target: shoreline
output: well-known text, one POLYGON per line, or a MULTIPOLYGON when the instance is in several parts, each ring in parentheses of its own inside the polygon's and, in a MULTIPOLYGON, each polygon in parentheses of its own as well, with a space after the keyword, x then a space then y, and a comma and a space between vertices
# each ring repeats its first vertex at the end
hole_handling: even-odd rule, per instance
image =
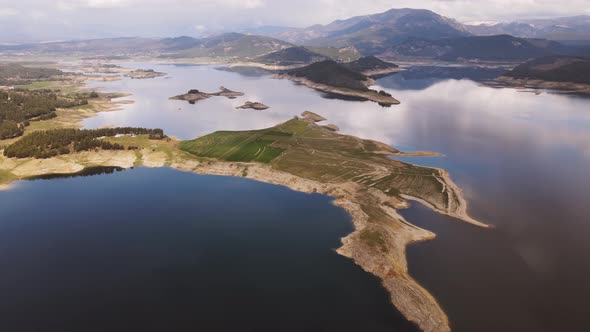
POLYGON ((376 90, 364 91, 359 91, 337 87, 313 82, 305 78, 297 77, 285 74, 279 74, 272 77, 278 79, 286 79, 313 89, 319 91, 332 94, 364 99, 388 106, 400 104, 400 101, 394 98, 395 97, 380 95, 376 90))

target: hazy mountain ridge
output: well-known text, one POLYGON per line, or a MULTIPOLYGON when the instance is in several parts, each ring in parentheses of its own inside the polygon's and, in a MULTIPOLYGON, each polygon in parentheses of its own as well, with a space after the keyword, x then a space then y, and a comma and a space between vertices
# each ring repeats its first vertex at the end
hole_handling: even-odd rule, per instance
POLYGON ((92 54, 115 55, 142 55, 178 58, 189 57, 254 57, 295 46, 291 44, 271 37, 239 34, 240 33, 227 33, 221 35, 199 39, 185 36, 159 39, 151 38, 131 37, 89 40, 1 46, 0 53, 17 54, 92 54))
POLYGON ((557 42, 545 40, 519 38, 508 35, 496 35, 494 36, 475 36, 435 40, 417 39, 409 39, 402 43, 392 46, 384 55, 391 57, 415 57, 432 58, 449 61, 455 61, 464 59, 469 60, 508 61, 524 61, 533 58, 542 57, 552 55, 571 55, 584 53, 584 50, 572 47, 565 46, 557 42))
POLYGON ((580 15, 582 16, 563 17, 548 19, 540 19, 522 20, 511 22, 484 22, 477 24, 465 24, 467 30, 476 35, 486 35, 509 34, 517 37, 534 38, 541 38, 557 40, 590 40, 590 16, 586 15, 580 15))

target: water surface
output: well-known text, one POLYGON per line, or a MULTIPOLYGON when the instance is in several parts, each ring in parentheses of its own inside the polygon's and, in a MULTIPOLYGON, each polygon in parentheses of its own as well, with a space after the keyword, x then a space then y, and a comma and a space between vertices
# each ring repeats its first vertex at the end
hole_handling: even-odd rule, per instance
POLYGON ((273 80, 270 76, 250 77, 216 70, 210 66, 177 67, 168 65, 133 64, 169 73, 169 77, 150 80, 127 80, 97 84, 112 90, 132 92, 137 104, 124 106, 125 111, 105 113, 84 122, 87 127, 110 125, 131 125, 163 128, 168 134, 187 139, 218 130, 256 129, 271 126, 308 110, 321 114, 342 129, 343 133, 379 140, 408 151, 429 150, 443 153, 446 157, 412 159, 415 163, 446 168, 464 190, 474 216, 497 227, 493 230, 482 230, 420 210, 418 214, 410 213, 409 218, 422 219, 422 225, 441 234, 438 240, 412 247, 409 251, 411 273, 435 295, 449 314, 456 331, 585 331, 590 324, 590 307, 586 304, 590 294, 590 241, 590 207, 587 196, 590 185, 590 99, 549 93, 538 95, 507 89, 488 88, 468 80, 405 80, 395 76, 380 79, 377 84, 401 101, 401 105, 383 108, 374 103, 326 99, 319 93, 288 81, 273 80), (215 92, 219 85, 245 92, 246 96, 236 99, 213 98, 193 104, 166 99, 193 88, 215 92), (233 109, 247 100, 263 102, 272 108, 265 111, 246 111, 233 109))
POLYGON ((91 176, 102 172, 95 170, 80 176, 18 182, 13 190, 0 193, 0 330, 13 332, 98 331, 392 331, 418 331, 392 307, 378 279, 364 272, 350 260, 338 255, 334 249, 340 246, 340 238, 352 231, 350 217, 326 196, 298 193, 285 188, 237 178, 198 175, 166 169, 138 169, 91 176))

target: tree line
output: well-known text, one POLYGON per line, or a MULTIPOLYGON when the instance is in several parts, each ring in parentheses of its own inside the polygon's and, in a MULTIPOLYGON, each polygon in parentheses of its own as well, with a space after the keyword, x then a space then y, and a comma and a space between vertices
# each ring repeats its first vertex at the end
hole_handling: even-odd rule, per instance
MULTIPOLYGON (((4 153, 5 157, 27 158, 31 157, 41 159, 49 158, 70 153, 77 152, 101 149, 106 150, 125 150, 124 146, 117 143, 112 143, 100 138, 107 137, 113 137, 117 135, 149 135, 149 139, 162 139, 166 137, 162 129, 154 129, 127 127, 122 127, 118 128, 108 128, 88 130, 74 129, 58 129, 34 132, 25 136, 21 139, 5 148, 4 153)), ((128 147, 131 151, 137 147, 128 147)))
POLYGON ((68 98, 57 95, 54 91, 48 90, 31 90, 16 89, 18 90, 0 91, 0 139, 12 138, 17 137, 22 135, 26 126, 28 126, 30 121, 47 120, 56 117, 55 112, 57 108, 70 108, 88 104, 88 96, 77 96, 73 98, 68 98))

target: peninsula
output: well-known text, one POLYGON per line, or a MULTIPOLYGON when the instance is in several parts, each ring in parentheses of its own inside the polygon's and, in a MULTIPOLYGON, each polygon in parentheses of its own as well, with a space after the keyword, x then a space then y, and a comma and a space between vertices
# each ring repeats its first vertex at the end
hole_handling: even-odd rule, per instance
POLYGON ((348 97, 358 98, 360 100, 368 100, 376 102, 384 106, 389 106, 401 103, 385 91, 376 91, 368 88, 376 83, 374 80, 367 76, 358 72, 351 70, 343 65, 331 60, 326 61, 317 62, 307 66, 287 71, 283 73, 276 75, 275 78, 282 79, 288 79, 322 92, 348 97))
POLYGON ((508 87, 531 90, 544 89, 552 90, 562 93, 566 93, 590 95, 590 58, 585 57, 563 56, 548 56, 529 61, 516 67, 502 76, 493 81, 487 83, 488 85, 500 87, 508 87))

